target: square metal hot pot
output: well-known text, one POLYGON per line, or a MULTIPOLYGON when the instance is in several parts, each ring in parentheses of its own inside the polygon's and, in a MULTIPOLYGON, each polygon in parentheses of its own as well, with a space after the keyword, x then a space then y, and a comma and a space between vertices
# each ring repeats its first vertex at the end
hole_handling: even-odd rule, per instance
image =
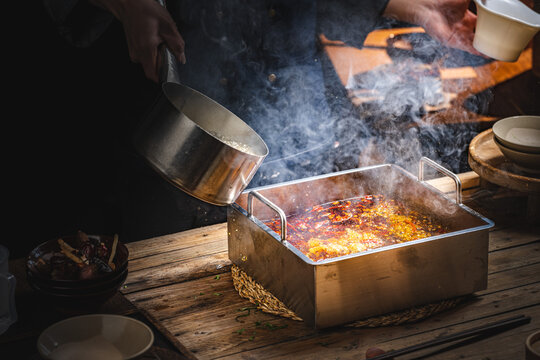
POLYGON ((322 328, 343 324, 368 317, 391 312, 479 291, 487 288, 488 246, 488 231, 495 224, 461 203, 461 185, 457 176, 424 157, 420 165, 420 173, 418 178, 395 165, 387 164, 351 170, 263 187, 244 192, 228 209, 228 248, 230 260, 283 302, 309 325, 322 328), (379 194, 404 202, 409 207, 429 215, 450 230, 444 234, 316 262, 314 262, 286 241, 286 216, 311 206, 369 194, 379 194), (456 182, 456 200, 451 199, 423 181, 423 171, 426 163, 453 177, 456 182), (275 217, 281 211, 282 235, 273 231, 263 222, 275 217))

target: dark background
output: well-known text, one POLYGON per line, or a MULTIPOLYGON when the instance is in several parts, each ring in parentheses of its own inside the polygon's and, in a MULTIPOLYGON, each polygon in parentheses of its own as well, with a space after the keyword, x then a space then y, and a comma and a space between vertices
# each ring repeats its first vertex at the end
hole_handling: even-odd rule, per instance
MULTIPOLYGON (((13 258, 25 256, 39 243, 80 230, 98 234, 119 234, 124 243, 183 230, 197 219, 171 219, 172 214, 178 214, 179 203, 186 201, 186 197, 157 175, 136 155, 130 143, 131 133, 161 90, 158 85, 146 79, 140 65, 131 62, 121 24, 115 19, 100 38, 89 47, 77 48, 62 39, 39 0, 23 4, 25 8, 6 12, 15 15, 25 14, 7 36, 12 42, 5 53, 9 64, 5 69, 9 95, 5 101, 3 145, 6 162, 3 174, 7 181, 4 206, 8 215, 4 221, 4 237, 0 243, 7 246, 13 258)), ((540 114, 538 98, 539 81, 528 72, 468 100, 468 106, 483 114, 503 117, 521 113, 540 114)), ((468 171, 465 151, 458 165, 453 171, 468 171)), ((356 156, 349 161, 334 170, 356 166, 356 156)), ((336 101, 337 108, 350 110, 344 102, 336 101)), ((330 66, 325 75, 331 78, 334 73, 330 66)), ((466 129, 472 137, 479 129, 466 129)), ((357 143, 357 136, 351 136, 351 143, 357 143)), ((349 159, 338 154, 337 159, 344 161, 349 159)), ((339 139, 345 144, 348 136, 339 139)), ((461 134, 463 130, 459 128, 453 131, 461 134)), ((310 152, 307 157, 316 159, 310 152)))
MULTIPOLYGON (((55 237, 71 233, 79 229, 91 233, 114 233, 122 230, 120 193, 116 192, 124 178, 119 177, 119 162, 139 161, 130 151, 129 134, 134 125, 153 100, 159 89, 157 85, 146 79, 140 66, 130 61, 121 24, 116 20, 95 43, 86 48, 74 47, 61 38, 40 1, 26 3, 25 20, 31 31, 17 34, 15 51, 10 52, 9 78, 13 80, 10 97, 7 102, 4 132, 4 146, 7 163, 4 173, 7 178, 5 209, 9 215, 5 221, 6 236, 0 243, 8 247, 12 257, 25 256, 35 245, 55 237)), ((148 176, 154 176, 143 167, 139 168, 148 176)), ((158 182, 165 187, 169 184, 158 182)))

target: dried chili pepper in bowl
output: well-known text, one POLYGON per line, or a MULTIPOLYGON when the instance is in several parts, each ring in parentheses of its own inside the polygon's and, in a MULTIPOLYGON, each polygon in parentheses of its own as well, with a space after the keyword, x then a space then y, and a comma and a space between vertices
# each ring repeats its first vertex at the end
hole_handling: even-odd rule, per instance
POLYGON ((128 249, 119 241, 117 236, 97 235, 88 235, 80 231, 76 234, 53 239, 39 245, 28 256, 26 266, 27 278, 28 282, 35 290, 58 303, 69 304, 90 304, 95 305, 115 294, 126 279, 128 272, 128 249))

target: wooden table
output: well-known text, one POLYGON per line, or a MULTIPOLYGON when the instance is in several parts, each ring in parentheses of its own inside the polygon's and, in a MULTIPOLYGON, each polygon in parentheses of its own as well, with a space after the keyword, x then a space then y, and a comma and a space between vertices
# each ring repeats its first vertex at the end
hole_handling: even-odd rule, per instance
MULTIPOLYGON (((466 190, 464 194, 465 203, 496 222, 496 227, 490 232, 489 269, 488 288, 456 307, 414 324, 374 328, 355 329, 343 326, 331 329, 315 330, 301 322, 287 319, 252 310, 253 305, 239 296, 233 287, 227 253, 227 224, 219 224, 128 244, 130 252, 129 275, 121 292, 98 311, 131 315, 143 315, 163 339, 161 344, 168 343, 177 352, 171 350, 161 359, 289 359, 363 359, 367 348, 377 346, 386 350, 397 349, 515 315, 522 314, 532 317, 531 323, 470 343, 448 344, 399 358, 406 359, 422 356, 435 359, 524 359, 524 342, 527 336, 540 326, 540 227, 524 223, 523 218, 526 195, 501 188, 480 189, 478 176, 473 172, 460 175, 466 190)), ((4 354, 17 350, 20 359, 35 359, 35 339, 45 327, 69 315, 51 312, 40 306, 34 293, 25 285, 23 258, 10 262, 11 271, 18 276, 19 286, 17 299, 20 321, 0 337, 0 359, 11 359, 4 354)), ((452 189, 452 184, 443 179, 431 182, 444 191, 452 189)))

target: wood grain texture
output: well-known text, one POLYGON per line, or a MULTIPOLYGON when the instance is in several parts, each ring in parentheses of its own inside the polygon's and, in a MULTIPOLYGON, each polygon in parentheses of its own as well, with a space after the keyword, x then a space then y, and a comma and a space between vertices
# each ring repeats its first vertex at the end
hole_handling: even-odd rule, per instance
MULTIPOLYGON (((456 190, 456 186, 454 180, 448 177, 435 178, 437 179, 427 180, 426 182, 440 191, 444 193, 448 193, 452 192, 456 190)), ((480 179, 477 173, 471 171, 463 173, 457 175, 461 182, 462 189, 468 189, 478 187, 480 183, 480 179)))
POLYGON ((129 272, 122 293, 127 294, 137 291, 199 278, 228 271, 231 265, 227 253, 227 224, 223 223, 202 228, 198 228, 175 234, 168 235, 161 238, 155 238, 127 244, 130 253, 129 272))

